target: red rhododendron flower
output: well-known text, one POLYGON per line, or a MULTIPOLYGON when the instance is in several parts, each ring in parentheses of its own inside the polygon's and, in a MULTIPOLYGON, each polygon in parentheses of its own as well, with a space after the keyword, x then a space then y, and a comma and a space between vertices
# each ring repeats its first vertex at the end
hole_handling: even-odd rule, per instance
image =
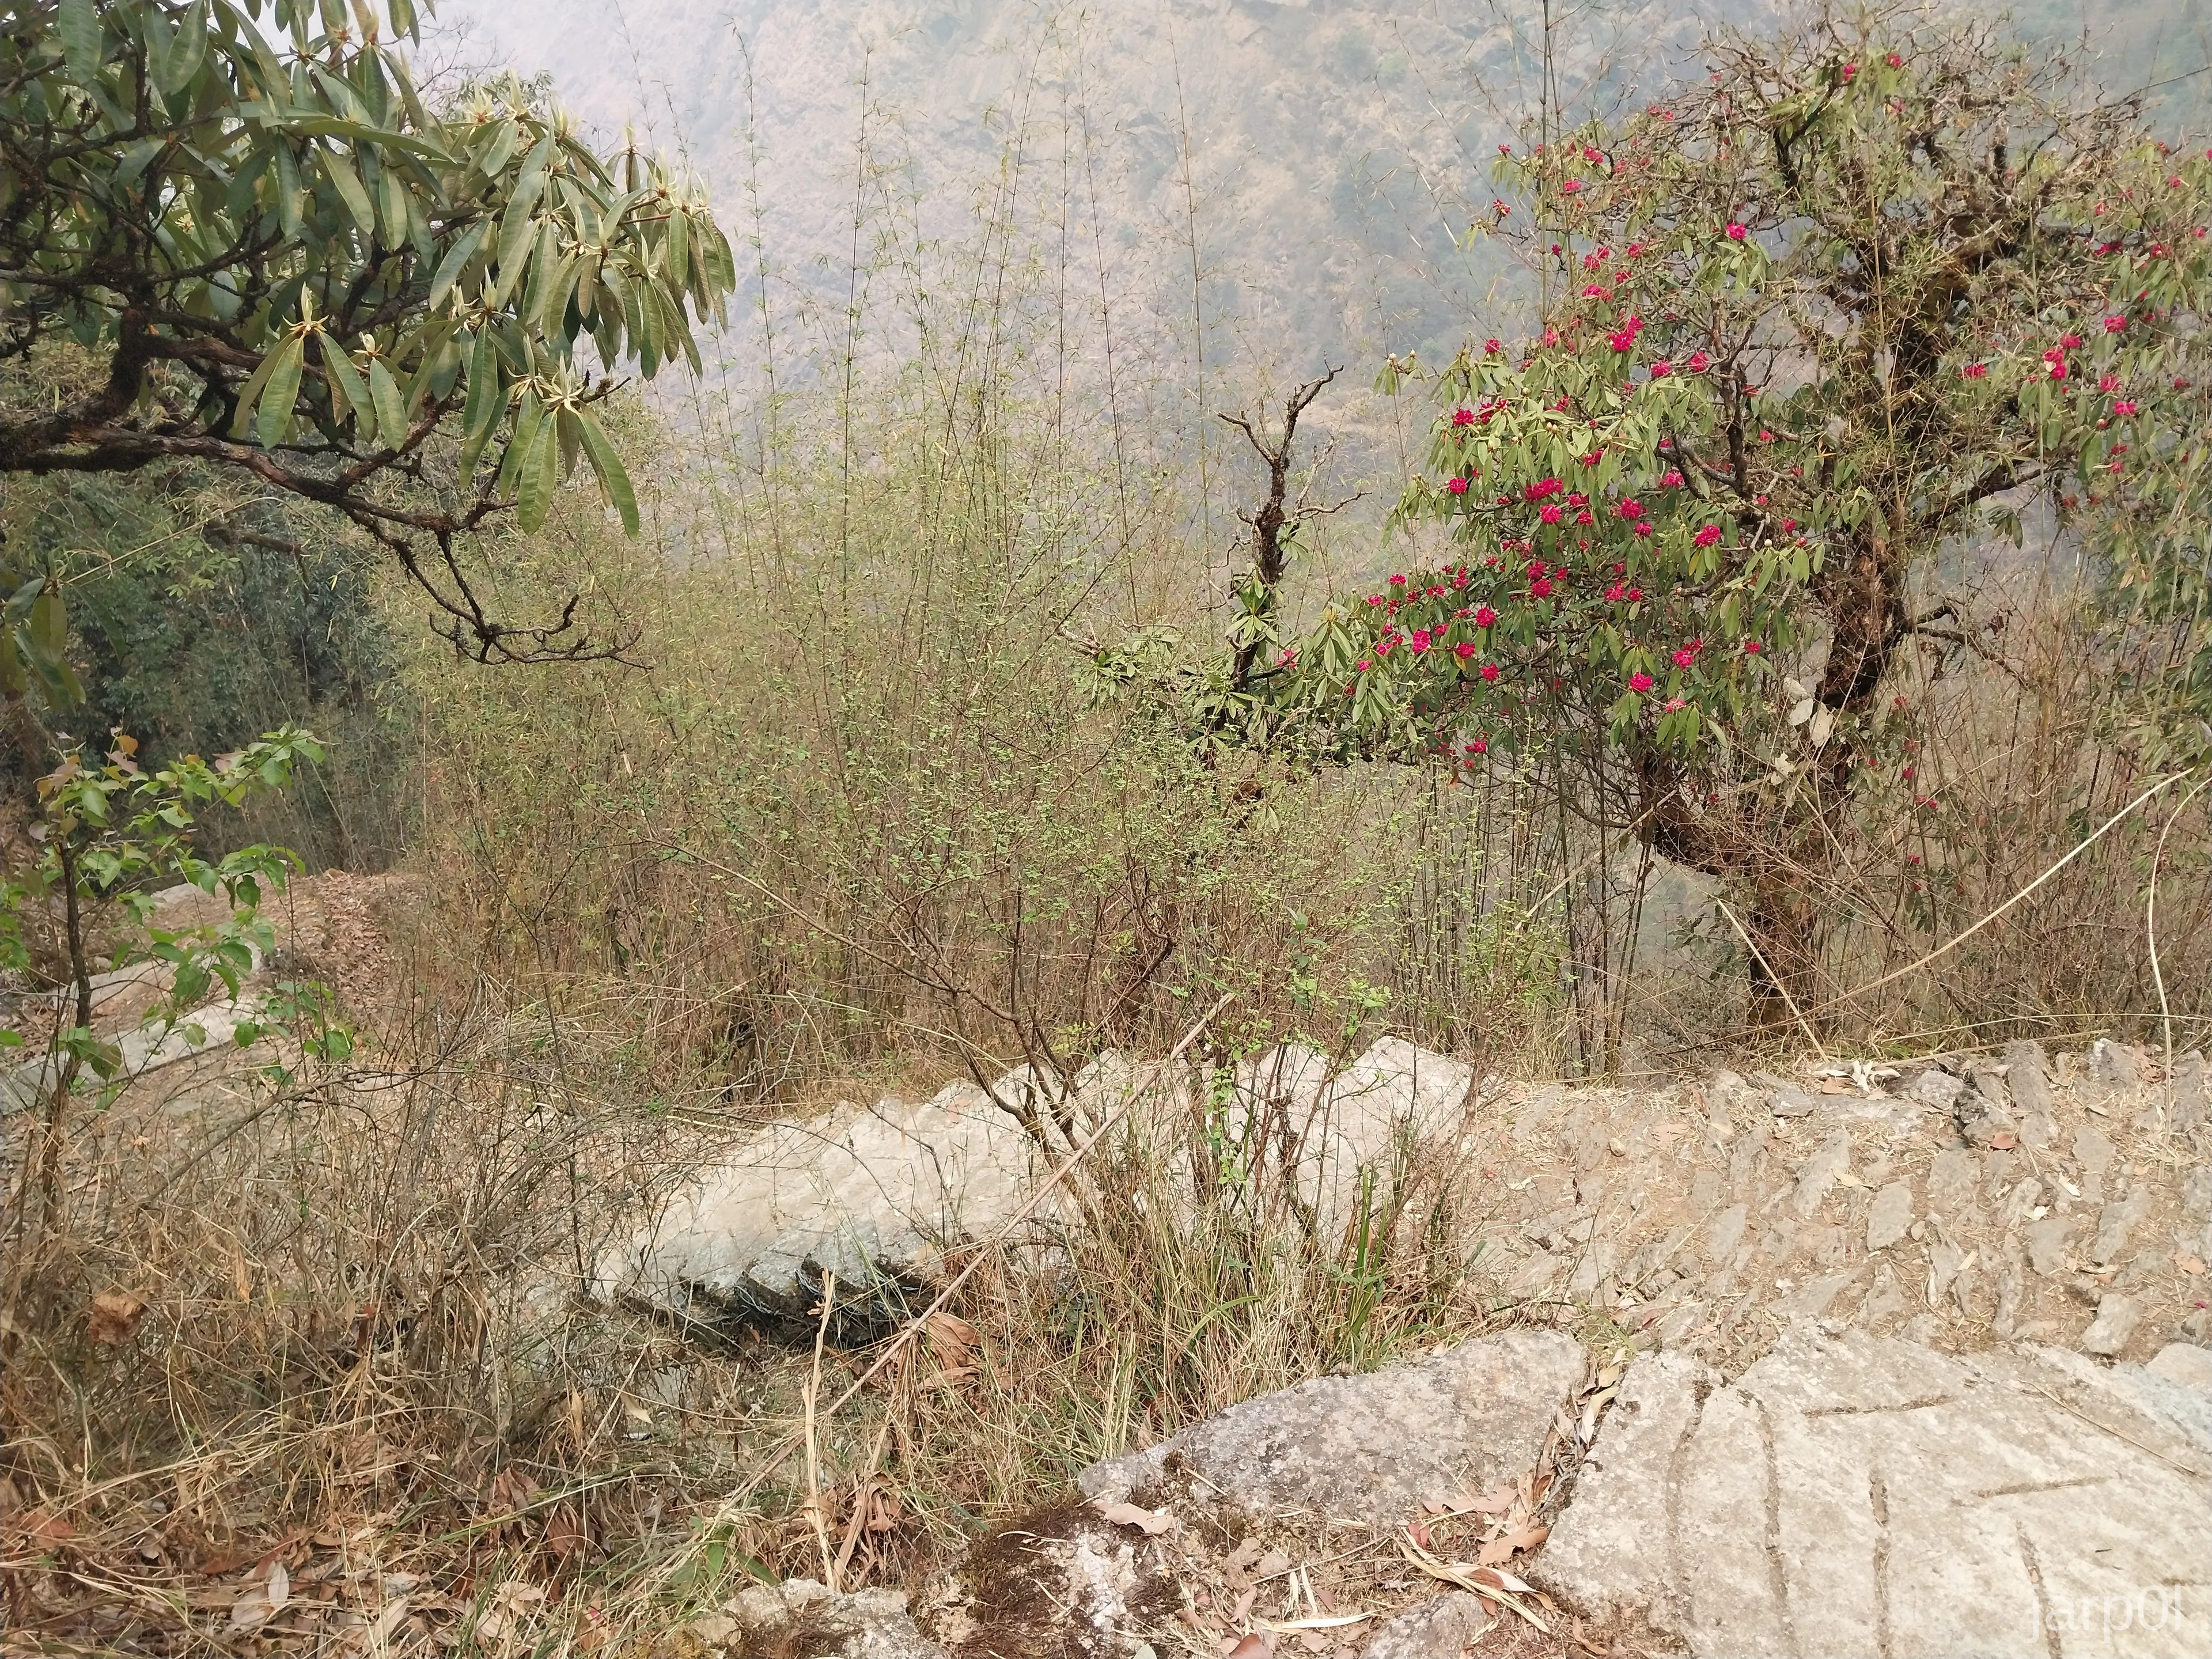
POLYGON ((1622 501, 1617 509, 1618 515, 1625 520, 1633 520, 1641 516, 1644 511, 1643 505, 1639 501, 1632 498, 1622 501))
POLYGON ((1693 544, 1699 548, 1710 547, 1720 541, 1722 532, 1717 526, 1708 525, 1699 529, 1693 537, 1693 544))
POLYGON ((1486 683, 1495 683, 1500 677, 1500 669, 1497 664, 1484 664, 1480 672, 1481 678, 1486 683))
POLYGON ((1543 578, 1537 578, 1530 583, 1530 592, 1532 596, 1540 599, 1549 597, 1553 590, 1553 585, 1549 580, 1543 578))
POLYGON ((2116 315, 2105 318, 2103 323, 2104 331, 2108 334, 2115 334, 2123 331, 2126 325, 2124 317, 2116 315))
POLYGON ((1491 607, 1486 605, 1476 609, 1474 615, 1474 620, 1478 627, 1487 629, 1496 623, 1498 613, 1491 607))
POLYGON ((1628 683, 1632 691, 1640 693, 1649 690, 1654 684, 1651 677, 1647 673, 1639 671, 1632 674, 1628 683))
MULTIPOLYGON (((2062 336, 2060 344, 2062 349, 2069 350, 2081 348, 2083 343, 2081 337, 2070 332, 2062 336)), ((2107 319, 2107 331, 2118 331, 2112 327, 2112 324, 2119 319, 2107 319)))
POLYGON ((1701 349, 1692 353, 1687 362, 1687 367, 1692 373, 1704 373, 1710 366, 1710 358, 1701 349))
POLYGON ((1653 362, 1649 367, 1650 376, 1654 379, 1663 378, 1671 373, 1672 366, 1668 360, 1660 359, 1653 362))
POLYGON ((2100 392, 2109 393, 2118 389, 2119 381, 2116 375, 2108 373, 2100 376, 2097 387, 2100 392))
POLYGON ((1678 650, 1673 653, 1672 659, 1677 667, 1686 669, 1693 665, 1696 653, 1686 647, 1678 650))
POLYGON ((1461 642, 1453 647, 1455 656, 1463 661, 1472 658, 1475 653, 1475 647, 1470 642, 1461 642))
POLYGON ((1888 66, 1893 69, 1901 68, 1904 61, 1900 55, 1893 52, 1887 55, 1886 60, 1888 66))
POLYGON ((1446 488, 1449 492, 1456 495, 1464 495, 1468 488, 1468 480, 1462 477, 1455 477, 1447 481, 1446 488))
POLYGON ((1462 407, 1453 411, 1452 424, 1455 427, 1462 427, 1473 424, 1476 418, 1474 413, 1471 409, 1462 407))
POLYGON ((1495 355, 1501 350, 1501 343, 1497 338, 1490 338, 1486 341, 1486 355, 1495 355))
POLYGON ((1633 527, 1633 533, 1640 538, 1650 538, 1653 533, 1653 526, 1649 520, 1639 520, 1633 527))
POLYGON ((1540 516, 1542 522, 1548 525, 1555 525, 1560 522, 1564 515, 1562 507, 1553 504, 1547 504, 1541 509, 1540 516))
POLYGON ((1466 749, 1468 753, 1480 756, 1486 752, 1487 744, 1486 740, 1478 738, 1467 744, 1466 749))
POLYGON ((2115 416, 2130 416, 2138 413, 2138 405, 2134 400, 2116 400, 2112 407, 2115 416))
POLYGON ((1747 640, 1743 642, 1743 649, 1747 653, 1755 655, 1759 653, 1763 648, 1759 641, 1753 640, 1747 640))
POLYGON ((1726 235, 1729 240, 1741 241, 1746 239, 1748 230, 1744 224, 1732 222, 1726 227, 1726 235))
POLYGON ((1987 370, 1985 364, 1978 362, 1966 366, 1962 371, 1963 377, 1971 380, 1979 380, 1986 377, 1987 370))
POLYGON ((1685 482, 1683 474, 1680 471, 1671 469, 1663 475, 1659 486, 1664 489, 1673 489, 1681 487, 1685 482))

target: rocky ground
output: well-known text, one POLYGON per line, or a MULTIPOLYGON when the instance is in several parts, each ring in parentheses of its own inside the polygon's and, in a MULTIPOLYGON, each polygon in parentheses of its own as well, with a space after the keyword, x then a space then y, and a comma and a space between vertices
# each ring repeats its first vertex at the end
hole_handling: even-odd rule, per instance
MULTIPOLYGON (((951 1085, 924 1103, 843 1103, 711 1147, 678 1182, 635 1193, 633 1226, 587 1265, 586 1290, 701 1336, 811 1322, 833 1276, 852 1340, 894 1333, 981 1243, 1049 1275, 1093 1146, 1151 1146, 1179 1214, 1277 1189, 1308 1238, 1338 1239, 1373 1216, 1446 1215, 1467 1285, 1501 1333, 1359 1377, 1315 1377, 1105 1464, 899 1591, 840 1595, 802 1580, 750 1590, 671 1635, 684 1653, 1012 1656, 1554 1654, 2198 1654, 2212 1650, 2211 1080, 2203 1060, 2116 1044, 1828 1064, 1613 1089, 1511 1082, 1389 1037, 1341 1065, 1294 1044, 1243 1059, 1224 1093, 1183 1069, 1105 1056, 1066 1085, 1029 1071, 951 1085), (1202 1141, 1219 1167, 1197 1178, 1202 1141)), ((123 1042, 137 1096, 189 1103, 222 1084, 207 1050, 276 979, 300 971, 385 975, 366 886, 331 877, 301 886, 271 962, 242 998, 157 1028, 141 1022, 161 987, 139 969, 100 976, 100 1022, 123 1042)), ((14 1011, 34 1051, 0 1083, 34 1091, 43 1004, 25 997, 14 1011)))

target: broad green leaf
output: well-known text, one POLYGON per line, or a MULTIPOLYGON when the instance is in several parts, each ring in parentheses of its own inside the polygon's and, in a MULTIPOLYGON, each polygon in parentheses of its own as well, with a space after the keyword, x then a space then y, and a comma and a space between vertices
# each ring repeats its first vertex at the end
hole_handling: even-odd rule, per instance
POLYGON ((263 360, 239 392, 234 416, 229 429, 229 435, 234 439, 244 439, 253 409, 264 392, 276 365, 276 356, 273 352, 264 356, 263 360))
POLYGON ((93 0, 60 0, 55 24, 62 41, 65 60, 71 72, 81 83, 89 82, 96 77, 100 65, 102 30, 100 16, 93 0))
POLYGON ((256 433, 263 447, 270 448, 285 441, 291 430, 303 362, 304 338, 301 334, 289 332, 272 355, 270 377, 259 401, 256 433))
POLYGON ((397 383, 383 359, 380 358, 371 363, 368 377, 368 387, 377 416, 378 441, 383 447, 398 448, 407 434, 408 422, 404 403, 397 383))
POLYGON ((462 467, 465 476, 473 471, 475 460, 494 429, 502 406, 497 353, 490 328, 478 330, 472 346, 468 373, 468 389, 464 414, 464 441, 462 467))
MULTIPOLYGON (((325 371, 361 426, 362 436, 368 437, 374 426, 376 412, 369 392, 349 358, 333 337, 326 334, 321 339, 321 356, 325 371)), ((339 415, 333 398, 333 416, 339 415)))
POLYGON ((64 604, 59 587, 49 582, 43 586, 32 605, 29 621, 29 638, 35 652, 48 658, 59 659, 66 648, 67 628, 64 604))
POLYGON ((541 420, 520 466, 518 478, 518 524, 525 532, 534 532, 542 527, 548 515, 556 481, 559 447, 553 419, 541 420))
POLYGON ((330 178, 357 226, 367 236, 374 237, 377 227, 374 207, 356 169, 341 151, 325 150, 320 156, 326 176, 330 178))
POLYGON ((441 263, 432 283, 428 304, 432 312, 439 310, 468 262, 485 239, 489 230, 489 222, 479 221, 460 236, 441 263))
POLYGON ((617 453, 590 410, 580 410, 577 417, 585 448, 605 493, 617 508, 626 533, 635 535, 639 529, 639 516, 632 484, 617 453))

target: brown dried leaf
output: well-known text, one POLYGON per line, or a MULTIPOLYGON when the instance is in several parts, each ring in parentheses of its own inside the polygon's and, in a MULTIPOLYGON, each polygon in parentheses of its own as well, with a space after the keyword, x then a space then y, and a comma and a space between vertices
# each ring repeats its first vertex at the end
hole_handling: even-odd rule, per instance
POLYGON ((969 1367, 971 1357, 981 1346, 980 1334, 971 1323, 942 1309, 927 1316, 924 1332, 931 1356, 940 1370, 949 1371, 969 1367))
POLYGON ((1175 1516, 1164 1511, 1155 1511, 1126 1502, 1100 1505, 1100 1512, 1103 1519, 1114 1525, 1133 1525, 1139 1528, 1149 1535, 1158 1535, 1174 1529, 1178 1523, 1175 1516))
POLYGON ((88 1316, 88 1334, 92 1343, 118 1347, 131 1339, 149 1305, 145 1299, 133 1291, 118 1288, 100 1292, 94 1297, 88 1316))
POLYGON ((546 1547, 564 1564, 586 1558, 593 1542, 587 1521, 579 1506, 565 1503, 556 1506, 546 1519, 544 1539, 546 1547))
POLYGON ((1498 1567, 1507 1564, 1515 1552, 1534 1549, 1548 1536, 1548 1527, 1533 1523, 1504 1534, 1480 1545, 1478 1553, 1479 1565, 1485 1567, 1498 1567))
POLYGON ((2192 1254, 2177 1253, 2174 1258, 2174 1265, 2183 1273, 2193 1276, 2204 1275, 2208 1270, 2205 1260, 2192 1254))

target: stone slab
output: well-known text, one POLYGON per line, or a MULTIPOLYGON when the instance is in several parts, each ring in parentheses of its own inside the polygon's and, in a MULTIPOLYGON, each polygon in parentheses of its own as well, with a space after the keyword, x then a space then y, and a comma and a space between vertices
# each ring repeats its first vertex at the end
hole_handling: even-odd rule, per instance
POLYGON ((1529 1575, 1573 1606, 1596 1615, 1638 1613, 1702 1656, 2185 1656, 2212 1652, 2212 1457, 2170 1396, 2201 1393, 2137 1367, 2124 1380, 2076 1356, 2012 1348, 1961 1357, 1853 1332, 1832 1340, 1801 1324, 1733 1384, 1698 1398, 1699 1374, 1672 1353, 1638 1360, 1600 1433, 1581 1484, 1529 1575))
POLYGON ((1581 1346, 1561 1334, 1523 1330, 1462 1343, 1444 1352, 1361 1376, 1321 1377, 1234 1406, 1143 1451, 1090 1466, 1078 1479, 1086 1498, 1169 1503, 1187 1479, 1261 1518, 1287 1513, 1349 1520, 1389 1532, 1420 1514, 1423 1502, 1461 1491, 1486 1492, 1533 1468, 1555 1414, 1577 1392, 1586 1369, 1581 1346))

